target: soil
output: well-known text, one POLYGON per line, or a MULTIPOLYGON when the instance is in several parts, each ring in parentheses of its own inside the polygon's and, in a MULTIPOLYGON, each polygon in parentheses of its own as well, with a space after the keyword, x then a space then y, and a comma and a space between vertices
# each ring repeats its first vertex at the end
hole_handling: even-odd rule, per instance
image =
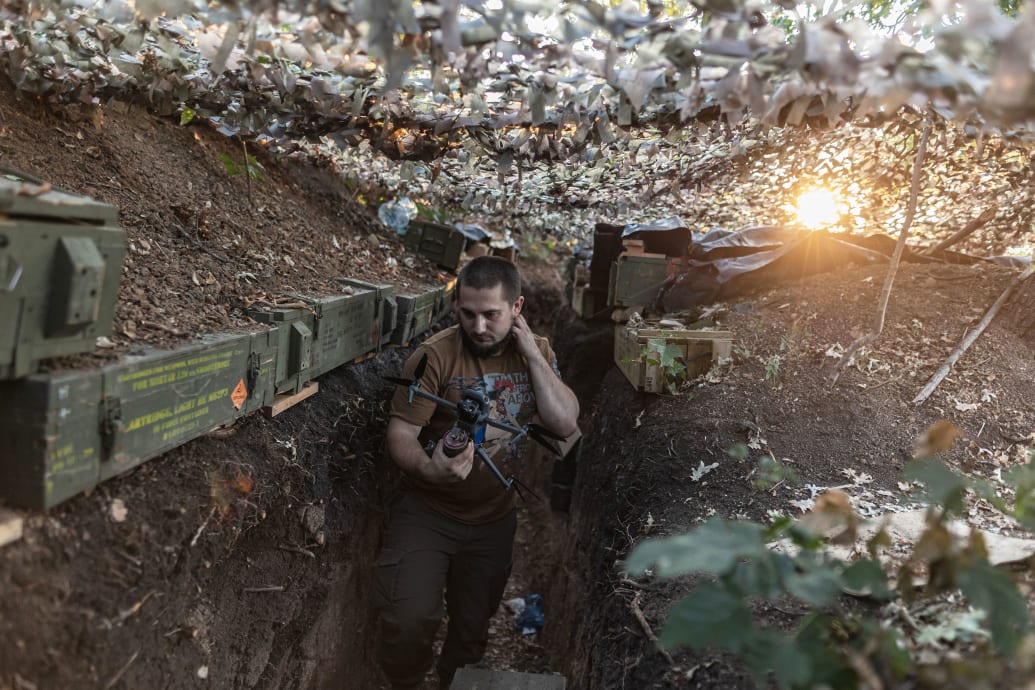
MULTIPOLYGON (((494 668, 565 674, 569 688, 751 687, 752 679, 732 657, 708 652, 676 652, 670 665, 649 639, 635 612, 656 632, 688 585, 683 581, 630 582, 617 569, 631 545, 643 537, 680 533, 712 515, 765 521, 770 510, 792 513, 813 487, 846 486, 858 509, 876 508, 894 492, 917 435, 941 418, 961 426, 965 438, 944 456, 949 463, 989 477, 1022 458, 1035 430, 1034 287, 1023 288, 924 406, 909 401, 1015 274, 996 266, 904 265, 898 275, 884 333, 832 387, 827 381, 836 351, 870 329, 885 268, 857 267, 806 278, 721 305, 711 317, 736 337, 734 361, 711 378, 695 380, 671 397, 637 393, 613 365, 613 324, 581 321, 564 305, 560 271, 550 263, 523 261, 532 327, 552 335, 563 373, 581 399, 583 438, 569 513, 557 512, 545 500, 523 504, 515 570, 505 598, 543 593, 547 625, 541 634, 522 636, 501 608, 485 663, 494 668), (800 479, 756 489, 758 459, 769 451, 800 479), (737 443, 757 446, 742 460, 726 452, 737 443), (718 466, 695 480, 699 464, 718 466)), ((272 419, 256 415, 189 443, 46 513, 25 513, 25 536, 0 551, 0 690, 67 688, 381 688, 383 681, 374 663, 376 628, 369 612, 370 578, 386 504, 399 478, 382 450, 388 388, 380 376, 397 373, 410 349, 398 348, 324 375, 318 394, 272 419)), ((72 117, 17 94, 0 78, 0 163, 118 206, 131 246, 123 275, 110 358, 146 346, 170 346, 199 334, 252 326, 240 310, 250 300, 291 292, 331 295, 341 274, 408 288, 449 278, 419 259, 404 262, 400 241, 350 196, 333 169, 311 161, 261 156, 263 181, 229 175, 220 155, 241 159, 240 145, 200 126, 186 127, 117 105, 72 117)), ((772 624, 792 626, 803 611, 772 607, 759 613, 772 624)), ((524 479, 546 496, 552 467, 544 462, 524 479)), ((101 356, 72 362, 85 367, 101 356)))

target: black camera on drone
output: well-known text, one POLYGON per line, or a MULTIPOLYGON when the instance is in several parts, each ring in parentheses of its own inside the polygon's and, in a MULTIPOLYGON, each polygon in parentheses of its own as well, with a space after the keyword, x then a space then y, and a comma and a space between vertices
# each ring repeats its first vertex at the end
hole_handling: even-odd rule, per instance
POLYGON ((454 457, 463 451, 471 440, 476 444, 481 444, 484 440, 486 428, 489 416, 489 396, 481 389, 468 387, 462 390, 461 397, 456 406, 456 420, 453 427, 444 435, 442 441, 444 454, 448 457, 454 457))

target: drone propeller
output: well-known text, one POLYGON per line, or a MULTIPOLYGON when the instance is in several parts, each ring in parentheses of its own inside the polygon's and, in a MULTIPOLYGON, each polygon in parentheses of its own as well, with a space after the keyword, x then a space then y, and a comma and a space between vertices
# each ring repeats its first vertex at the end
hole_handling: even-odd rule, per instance
POLYGON ((409 390, 409 401, 411 404, 415 394, 449 406, 449 403, 438 398, 425 393, 420 390, 420 381, 426 369, 429 356, 425 353, 419 361, 414 370, 413 379, 409 380, 400 377, 388 376, 381 376, 382 379, 397 385, 406 386, 409 390))
POLYGON ((536 432, 547 438, 557 441, 564 441, 565 437, 539 424, 532 423, 529 426, 530 431, 534 430, 536 432))
POLYGON ((565 440, 560 436, 540 425, 536 424, 528 424, 527 433, 529 437, 558 456, 563 455, 555 441, 565 440))
POLYGON ((426 369, 428 361, 428 356, 426 352, 419 361, 414 371, 413 378, 414 382, 419 382, 423 375, 426 369))

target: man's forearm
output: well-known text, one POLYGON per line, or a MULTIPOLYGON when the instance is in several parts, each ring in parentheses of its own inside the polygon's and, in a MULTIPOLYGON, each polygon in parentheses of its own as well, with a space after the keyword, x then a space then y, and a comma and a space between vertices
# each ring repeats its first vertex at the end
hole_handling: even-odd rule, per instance
POLYGON ((389 428, 388 445, 389 454, 393 460, 406 474, 416 477, 424 477, 428 464, 428 456, 417 439, 410 435, 389 428))
POLYGON ((558 434, 567 437, 576 432, 579 413, 579 402, 572 390, 559 378, 545 358, 541 356, 529 359, 529 369, 536 400, 537 411, 543 425, 558 434))

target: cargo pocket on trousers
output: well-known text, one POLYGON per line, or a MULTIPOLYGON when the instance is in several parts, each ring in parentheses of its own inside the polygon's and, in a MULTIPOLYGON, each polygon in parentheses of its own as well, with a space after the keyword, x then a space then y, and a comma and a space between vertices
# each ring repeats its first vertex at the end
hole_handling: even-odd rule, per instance
POLYGON ((384 609, 393 603, 395 598, 401 562, 406 552, 399 549, 386 548, 381 551, 375 564, 375 588, 373 600, 375 609, 384 609))

